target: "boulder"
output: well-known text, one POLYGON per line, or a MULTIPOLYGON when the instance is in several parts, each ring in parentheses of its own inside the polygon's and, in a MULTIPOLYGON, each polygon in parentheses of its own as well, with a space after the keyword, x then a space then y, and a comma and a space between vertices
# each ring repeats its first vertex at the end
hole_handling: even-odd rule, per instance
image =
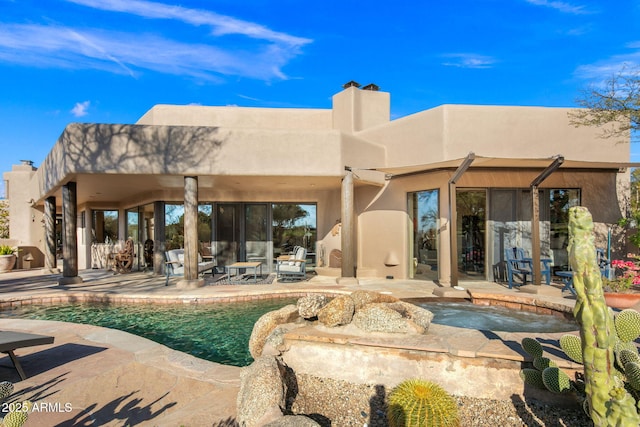
POLYGON ((419 306, 402 301, 398 301, 396 302, 387 304, 388 307, 400 313, 404 317, 410 320, 424 330, 423 334, 427 332, 434 316, 432 312, 419 306))
POLYGON ((349 324, 353 318, 354 310, 354 301, 347 295, 343 295, 335 298, 325 305, 318 313, 318 320, 327 327, 332 327, 349 324))
POLYGON ((264 427, 320 427, 320 425, 312 419, 308 417, 301 415, 287 415, 265 425, 264 427))
POLYGON ((307 319, 317 317, 319 310, 327 304, 328 300, 324 295, 308 295, 301 298, 297 301, 297 306, 299 314, 302 318, 307 319))
POLYGON ((284 338, 287 333, 297 328, 304 326, 304 323, 289 323, 276 326, 270 335, 265 340, 261 355, 279 355, 286 351, 285 341, 284 338))
POLYGON ((353 317, 353 324, 359 328, 367 332, 407 333, 411 331, 406 319, 399 313, 383 303, 372 303, 366 305, 358 310, 353 317))
POLYGON ((250 365, 241 369, 240 374, 240 388, 237 398, 237 420, 240 426, 247 427, 260 427, 283 416, 282 408, 285 408, 285 399, 286 393, 283 378, 283 372, 284 368, 274 356, 264 356, 258 358, 250 365))
POLYGON ((368 304, 372 303, 395 302, 399 301, 399 299, 391 295, 383 294, 377 292, 364 290, 358 290, 351 293, 350 296, 353 299, 356 311, 368 304))
POLYGON ((254 359, 257 359, 262 353, 266 339, 278 325, 295 321, 299 318, 297 306, 290 304, 278 310, 269 312, 260 317, 254 325, 250 339, 248 344, 250 353, 254 359))

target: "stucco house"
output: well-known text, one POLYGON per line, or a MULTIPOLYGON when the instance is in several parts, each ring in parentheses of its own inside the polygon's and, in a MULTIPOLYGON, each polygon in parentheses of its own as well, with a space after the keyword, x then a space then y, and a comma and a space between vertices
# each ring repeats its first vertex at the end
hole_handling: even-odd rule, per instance
POLYGON ((63 283, 77 282, 79 269, 104 267, 106 254, 115 243, 131 237, 136 244, 137 268, 148 268, 162 275, 165 249, 184 246, 185 274, 180 286, 200 286, 196 268, 198 254, 215 257, 218 266, 255 258, 272 271, 274 259, 291 245, 305 245, 318 273, 345 278, 374 277, 430 279, 452 286, 460 280, 502 280, 505 248, 522 247, 535 259, 550 257, 556 269, 567 268, 567 209, 578 204, 589 207, 595 219, 599 245, 606 245, 608 228, 623 216, 628 196, 630 145, 600 138, 598 129, 571 126, 566 108, 459 105, 444 105, 392 120, 390 116, 390 95, 371 84, 362 88, 352 81, 333 97, 332 109, 292 109, 156 105, 133 124, 69 123, 39 168, 27 162, 4 174, 10 207, 11 238, 33 255, 32 266, 56 267, 57 258, 63 258, 63 283), (153 253, 147 253, 145 244, 153 247, 153 253))

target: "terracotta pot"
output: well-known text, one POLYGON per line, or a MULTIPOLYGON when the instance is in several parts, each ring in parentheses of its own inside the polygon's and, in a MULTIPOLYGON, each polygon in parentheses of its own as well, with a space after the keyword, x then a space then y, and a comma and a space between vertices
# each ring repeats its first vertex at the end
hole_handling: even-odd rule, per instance
POLYGON ((0 255, 0 273, 2 273, 10 271, 14 268, 16 261, 17 258, 15 254, 10 254, 8 255, 0 255))
POLYGON ((620 293, 604 292, 605 301, 609 307, 621 309, 629 308, 639 303, 640 303, 640 293, 636 292, 626 293, 620 293))

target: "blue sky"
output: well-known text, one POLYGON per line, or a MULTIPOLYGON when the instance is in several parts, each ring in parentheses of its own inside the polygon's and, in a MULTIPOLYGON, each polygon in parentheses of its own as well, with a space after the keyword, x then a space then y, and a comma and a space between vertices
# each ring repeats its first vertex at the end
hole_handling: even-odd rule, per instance
MULTIPOLYGON (((379 1, 219 0, 182 0, 179 4, 142 0, 0 0, 0 172, 27 158, 39 166, 68 122, 132 123, 156 103, 271 107, 330 108, 331 97, 349 80, 380 85, 381 90, 390 92, 394 118, 443 104, 574 106, 580 90, 609 77, 624 64, 640 65, 640 1, 542 0, 379 1)), ((640 161, 640 150, 632 146, 633 160, 640 161)))

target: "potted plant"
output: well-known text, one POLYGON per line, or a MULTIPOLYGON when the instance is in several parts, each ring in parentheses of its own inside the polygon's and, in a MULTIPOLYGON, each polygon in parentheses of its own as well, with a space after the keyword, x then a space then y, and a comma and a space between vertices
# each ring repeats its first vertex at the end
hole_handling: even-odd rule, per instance
POLYGON ((7 245, 0 245, 0 273, 11 271, 14 267, 16 262, 18 249, 14 247, 7 245))
POLYGON ((610 279, 603 277, 603 289, 605 300, 610 307, 623 309, 631 307, 640 302, 640 267, 637 263, 639 257, 632 254, 626 255, 636 261, 612 260, 610 265, 614 270, 614 277, 610 279))

